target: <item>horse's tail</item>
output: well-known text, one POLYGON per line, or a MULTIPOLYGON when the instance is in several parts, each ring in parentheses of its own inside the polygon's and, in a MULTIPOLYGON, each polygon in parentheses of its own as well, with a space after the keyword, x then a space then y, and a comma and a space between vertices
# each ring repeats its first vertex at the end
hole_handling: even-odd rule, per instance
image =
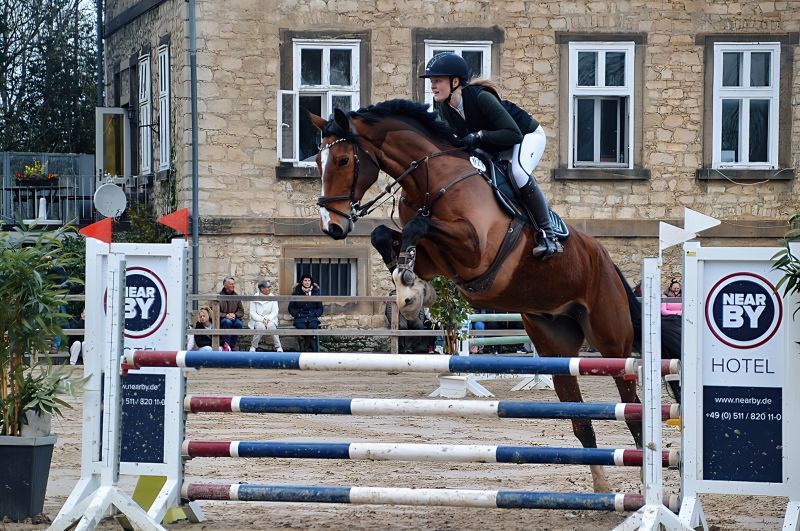
POLYGON ((641 353, 642 325, 641 317, 642 311, 642 305, 633 292, 629 284, 620 270, 615 264, 614 267, 624 287, 626 293, 630 315, 634 330, 633 351, 641 353))
MULTIPOLYGON (((668 318, 662 318, 661 333, 662 331, 662 359, 680 359, 681 355, 682 329, 682 320, 678 318, 668 318)), ((619 269, 615 264, 615 268, 624 286, 628 302, 632 322, 634 329, 634 335, 633 350, 641 354, 642 324, 641 318, 642 310, 642 306, 625 278, 619 269)))

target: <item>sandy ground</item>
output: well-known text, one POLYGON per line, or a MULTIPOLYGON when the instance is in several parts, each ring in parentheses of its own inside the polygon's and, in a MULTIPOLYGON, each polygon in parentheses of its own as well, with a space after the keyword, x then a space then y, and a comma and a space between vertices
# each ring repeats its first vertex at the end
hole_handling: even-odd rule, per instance
MULTIPOLYGON (((451 488, 579 492, 591 492, 591 477, 587 466, 345 461, 213 458, 188 461, 186 468, 187 480, 199 482, 269 484, 451 488)), ((424 442, 443 444, 488 444, 574 447, 578 445, 568 421, 513 419, 456 419, 423 417, 370 417, 289 415, 200 414, 188 417, 187 437, 197 440, 234 440, 424 442)), ((545 530, 612 530, 627 515, 581 511, 539 511, 457 508, 326 505, 274 503, 200 502, 209 521, 202 524, 174 523, 169 529, 230 530, 324 529, 334 531, 396 529, 532 531, 545 530)), ((189 393, 207 395, 225 395, 405 398, 424 398, 438 386, 431 374, 325 373, 284 371, 204 370, 189 375, 189 393)), ((712 531, 780 530, 786 501, 780 498, 706 496, 702 498, 712 531)), ((44 512, 53 519, 80 476, 80 401, 64 420, 53 424, 59 438, 54 453, 44 512)), ((625 424, 617 422, 594 422, 600 448, 633 448, 633 442, 625 424)), ((510 392, 516 380, 482 381, 499 399, 557 401, 553 391, 510 392)), ((581 378, 584 398, 588 401, 613 402, 620 401, 611 378, 581 378)), ((639 493, 640 468, 605 468, 614 491, 639 493)), ((679 491, 678 471, 665 471, 665 491, 679 491)), ((46 525, 0 523, 1 531, 43 529, 46 525)), ((679 448, 680 433, 665 428, 665 447, 679 448)), ((135 478, 125 477, 120 484, 132 493, 135 478)), ((115 523, 106 520, 101 529, 120 529, 115 523)))

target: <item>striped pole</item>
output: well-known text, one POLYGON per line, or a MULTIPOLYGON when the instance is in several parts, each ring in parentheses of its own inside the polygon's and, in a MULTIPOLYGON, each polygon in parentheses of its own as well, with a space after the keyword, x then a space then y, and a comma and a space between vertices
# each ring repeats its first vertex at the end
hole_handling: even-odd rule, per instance
MULTIPOLYGON (((284 458, 299 459, 347 459, 351 460, 494 463, 594 465, 641 467, 644 453, 640 450, 581 448, 516 447, 510 446, 477 445, 396 444, 390 443, 328 443, 286 442, 212 441, 193 441, 185 440, 182 447, 184 457, 284 458)), ((662 465, 666 467, 678 465, 679 454, 676 450, 662 451, 662 465)))
MULTIPOLYGON (((189 395, 185 397, 184 404, 185 411, 195 413, 206 412, 280 414, 315 414, 369 416, 412 416, 559 419, 642 421, 642 405, 621 403, 556 403, 516 401, 482 401, 389 399, 307 398, 301 397, 209 397, 189 395)), ((661 406, 662 420, 671 420, 680 418, 680 406, 676 404, 666 404, 661 406)))
MULTIPOLYGON (((235 368, 336 371, 380 371, 458 373, 526 374, 546 374, 576 376, 619 376, 638 374, 639 360, 634 358, 615 359, 472 356, 414 355, 358 353, 320 353, 177 351, 136 351, 125 356, 125 366, 135 368, 148 367, 235 368)), ((662 365, 662 374, 676 374, 678 370, 678 360, 663 360, 662 365)))
MULTIPOLYGON (((598 510, 623 512, 639 510, 644 504, 643 496, 635 494, 592 494, 452 489, 428 489, 357 487, 291 486, 229 484, 186 484, 182 487, 182 497, 190 501, 209 500, 278 502, 334 503, 368 505, 442 506, 517 509, 598 510)), ((665 496, 664 504, 676 513, 679 507, 679 499, 677 495, 665 496)))

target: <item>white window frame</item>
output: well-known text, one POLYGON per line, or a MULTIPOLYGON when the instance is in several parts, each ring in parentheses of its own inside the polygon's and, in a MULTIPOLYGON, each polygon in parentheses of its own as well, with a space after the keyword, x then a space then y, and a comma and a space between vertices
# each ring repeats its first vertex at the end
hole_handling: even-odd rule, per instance
MULTIPOLYGON (((491 77, 491 54, 493 41, 458 41, 436 40, 425 40, 425 65, 433 58, 433 51, 445 48, 449 51, 451 50, 461 57, 464 51, 479 51, 483 52, 482 70, 481 77, 486 78, 491 77)), ((430 80, 426 79, 424 96, 425 102, 431 106, 429 110, 433 111, 433 94, 430 88, 430 80)))
POLYGON ((332 96, 351 96, 351 111, 360 108, 360 48, 361 40, 355 39, 293 39, 293 90, 278 90, 277 120, 278 124, 277 143, 277 153, 279 162, 290 162, 299 167, 316 167, 316 162, 307 162, 299 160, 299 96, 304 95, 322 95, 322 111, 323 117, 327 117, 332 111, 332 96), (319 49, 323 50, 322 59, 322 85, 301 85, 301 53, 302 49, 319 49), (351 51, 351 85, 330 85, 330 51, 336 49, 346 49, 351 51), (290 95, 292 99, 293 118, 291 123, 286 123, 283 118, 283 101, 284 95, 290 95), (293 145, 290 156, 283 156, 283 132, 284 128, 290 128, 293 141, 293 145))
POLYGON ((171 110, 170 87, 170 68, 169 45, 164 45, 158 48, 159 70, 159 125, 158 129, 159 139, 159 170, 168 170, 170 167, 171 149, 170 120, 171 110))
POLYGON ((150 55, 139 57, 139 92, 138 96, 139 110, 140 165, 141 173, 146 174, 152 173, 152 127, 151 86, 151 78, 150 55))
POLYGON ((760 43, 714 43, 713 99, 712 110, 713 117, 712 168, 716 169, 731 168, 763 169, 778 169, 780 74, 780 43, 772 42, 762 42, 760 43), (749 154, 749 104, 751 99, 770 100, 768 151, 768 161, 752 163, 748 162, 749 154), (742 100, 742 107, 740 113, 740 141, 742 162, 722 162, 722 101, 726 99, 742 100), (750 56, 751 52, 771 52, 770 79, 771 87, 749 87, 750 77, 750 56), (724 52, 736 52, 743 53, 742 70, 742 86, 722 87, 723 57, 724 52))
MULTIPOLYGON (((568 137, 568 168, 597 167, 628 168, 633 170, 634 138, 633 134, 634 120, 635 46, 635 42, 569 42, 569 102, 568 115, 570 115, 568 137), (585 161, 576 161, 577 149, 576 127, 577 121, 577 98, 604 98, 627 97, 627 125, 625 135, 627 142, 627 162, 621 163, 599 162, 599 126, 595 127, 595 162, 585 161), (625 81, 623 86, 605 87, 605 52, 620 52, 625 51, 625 81), (596 52, 598 56, 596 71, 598 85, 590 87, 578 86, 578 52, 596 52)), ((595 112, 596 125, 600 118, 599 113, 595 112)))

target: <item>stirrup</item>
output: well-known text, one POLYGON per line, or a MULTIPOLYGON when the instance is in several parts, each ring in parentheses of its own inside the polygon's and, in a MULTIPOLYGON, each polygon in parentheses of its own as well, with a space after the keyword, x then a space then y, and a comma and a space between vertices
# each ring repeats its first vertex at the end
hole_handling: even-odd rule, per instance
POLYGON ((557 238, 553 237, 553 238, 548 237, 543 229, 540 233, 541 237, 540 237, 538 245, 533 249, 532 253, 535 258, 540 258, 544 261, 553 256, 554 254, 563 252, 563 248, 557 238))

